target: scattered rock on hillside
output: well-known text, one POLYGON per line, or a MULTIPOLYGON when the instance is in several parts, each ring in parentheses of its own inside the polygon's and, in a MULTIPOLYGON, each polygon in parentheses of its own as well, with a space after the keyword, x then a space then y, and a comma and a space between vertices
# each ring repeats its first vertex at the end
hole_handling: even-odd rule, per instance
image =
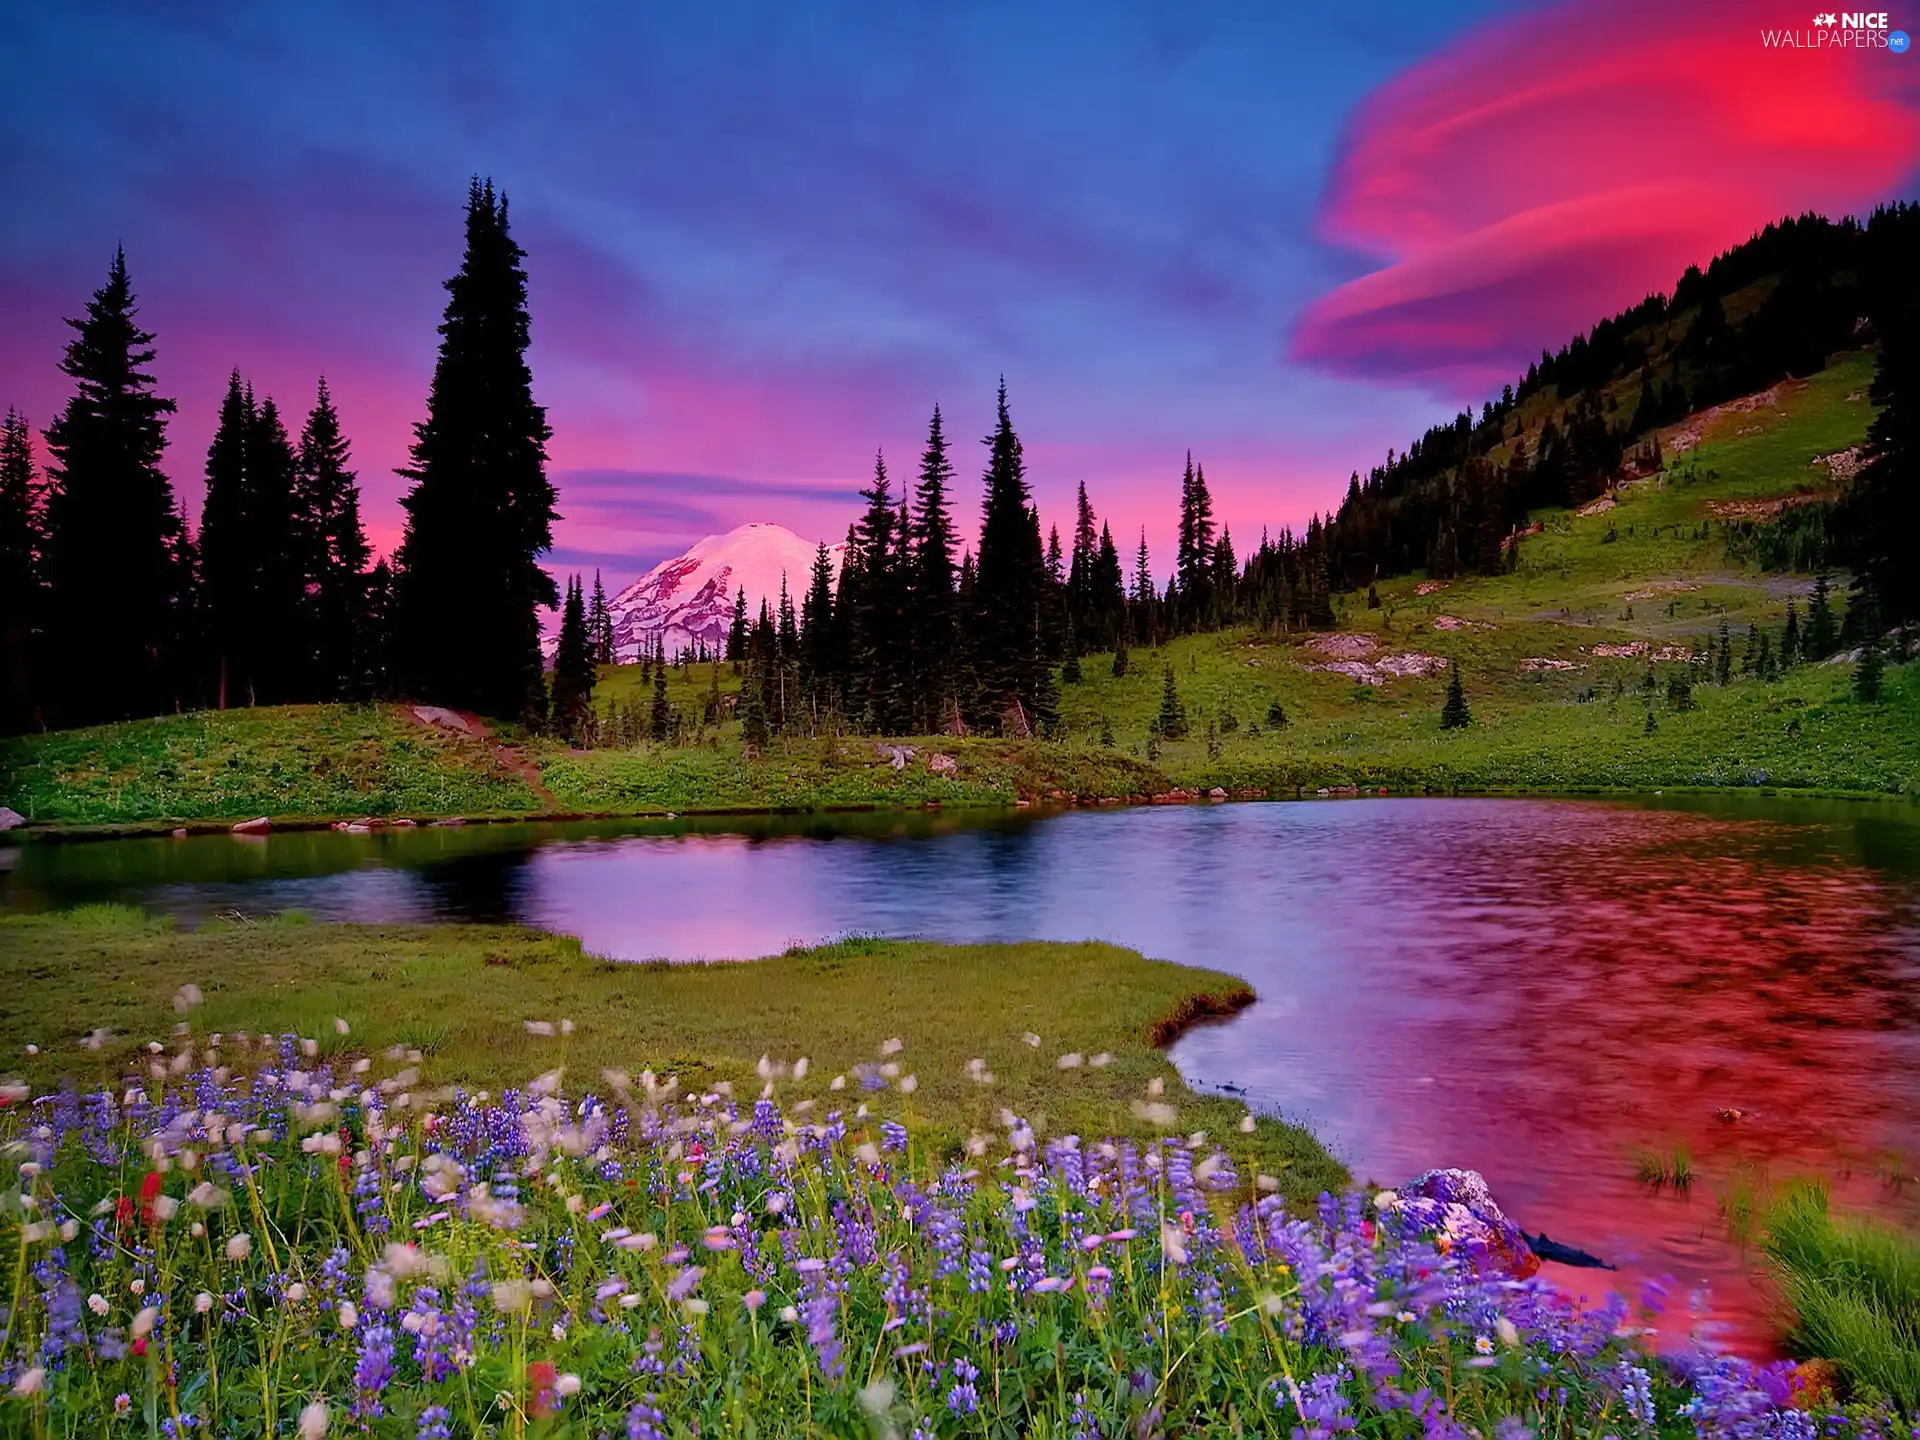
POLYGON ((1592 517, 1614 509, 1617 503, 1611 495, 1605 495, 1581 507, 1575 512, 1578 517, 1592 517))
POLYGON ((1810 462, 1812 466, 1826 468, 1835 480, 1842 482, 1850 481, 1864 465, 1862 446, 1856 445, 1832 454, 1816 457, 1810 462))
POLYGON ((1444 582, 1432 581, 1425 581, 1417 584, 1415 588, 1415 596, 1427 596, 1446 588, 1444 582))
POLYGON ((958 767, 956 758, 950 754, 940 753, 933 753, 928 760, 928 768, 932 773, 951 776, 957 774, 958 767))
POLYGON ((1422 678, 1445 671, 1448 663, 1443 657, 1417 652, 1381 655, 1372 660, 1339 660, 1303 667, 1309 670, 1342 674, 1361 684, 1380 686, 1397 679, 1422 678))
POLYGON ((1440 615, 1435 618, 1434 629, 1441 631, 1484 631, 1496 628, 1490 623, 1474 621, 1450 615, 1440 615))
POLYGON ((422 724, 471 734, 471 727, 467 719, 449 708, 427 705, 412 705, 410 709, 415 718, 422 724))
POLYGON ((1524 1280, 1537 1272, 1540 1263, 1518 1226, 1501 1211, 1480 1173, 1469 1169, 1444 1168, 1427 1171, 1395 1192, 1385 1192, 1375 1200, 1381 1211, 1399 1214, 1423 1232, 1432 1233, 1442 1253, 1459 1253, 1480 1273, 1500 1272, 1524 1280))
POLYGON ((895 771, 903 771, 908 761, 912 760, 916 754, 914 747, 877 743, 874 748, 876 756, 888 762, 895 771))
POLYGON ((1646 600, 1662 595, 1670 595, 1694 591, 1699 588, 1698 583, 1676 580, 1656 582, 1639 590, 1626 593, 1623 598, 1629 602, 1646 600))
POLYGON ((1585 668, 1585 666, 1571 661, 1554 658, 1526 657, 1521 662, 1521 670, 1529 672, 1566 672, 1585 668))
POLYGON ((1303 648, 1332 658, 1347 660, 1363 659, 1373 654, 1379 647, 1378 641, 1371 634, 1352 632, 1335 632, 1313 636, 1306 641, 1303 648))

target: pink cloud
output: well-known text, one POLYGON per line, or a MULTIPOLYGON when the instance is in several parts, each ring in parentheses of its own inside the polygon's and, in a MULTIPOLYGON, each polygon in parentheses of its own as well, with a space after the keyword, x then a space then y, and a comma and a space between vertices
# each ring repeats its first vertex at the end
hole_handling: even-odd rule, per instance
POLYGON ((1307 309, 1292 338, 1293 357, 1339 373, 1417 377, 1449 385, 1506 377, 1541 347, 1555 347, 1603 316, 1673 284, 1679 274, 1788 213, 1855 211, 1896 194, 1920 162, 1920 80, 1908 59, 1880 50, 1836 51, 1767 48, 1762 28, 1805 28, 1809 11, 1790 0, 1755 9, 1707 0, 1576 0, 1485 29, 1403 73, 1367 101, 1350 130, 1319 217, 1322 234, 1333 243, 1382 256, 1392 263, 1339 287, 1307 309))

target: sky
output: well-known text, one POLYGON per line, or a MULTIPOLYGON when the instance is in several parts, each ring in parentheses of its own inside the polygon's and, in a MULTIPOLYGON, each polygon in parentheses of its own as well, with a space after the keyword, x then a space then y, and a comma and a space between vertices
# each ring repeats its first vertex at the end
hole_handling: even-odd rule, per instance
POLYGON ((0 395, 44 426, 64 401, 64 329, 124 243, 165 393, 179 399, 166 465, 192 515, 226 373, 236 366, 297 420, 325 373, 353 443, 371 539, 383 552, 399 541, 405 451, 423 407, 470 175, 505 190, 529 272, 536 396, 548 409, 561 512, 552 567, 605 572, 611 589, 707 534, 762 519, 829 541, 843 535, 879 449, 895 478, 911 478, 936 401, 956 438, 962 514, 975 515, 996 384, 1004 375, 1043 522, 1068 527, 1078 482, 1128 550, 1143 525, 1164 577, 1185 453, 1200 461, 1239 547, 1336 504, 1349 474, 1494 391, 1536 356, 1786 213, 1857 211, 1920 191, 1920 57, 1877 47, 1769 47, 1762 31, 1812 32, 1803 0, 1321 4, 546 4, 288 5, 21 0, 0 10, 0 395))

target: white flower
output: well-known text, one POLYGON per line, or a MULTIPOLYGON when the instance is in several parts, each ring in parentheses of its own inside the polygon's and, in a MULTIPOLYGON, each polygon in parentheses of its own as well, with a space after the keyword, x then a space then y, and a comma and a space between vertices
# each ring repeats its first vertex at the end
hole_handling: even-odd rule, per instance
POLYGON ((230 1237, 226 1243, 224 1252, 228 1261, 239 1262, 246 1260, 252 1252, 252 1242, 249 1234, 242 1232, 230 1237))
POLYGON ((189 1192, 187 1199, 189 1203, 203 1210, 211 1210, 223 1206, 228 1198, 227 1193, 209 1181, 202 1181, 189 1192))
POLYGON ((202 1291, 195 1295, 194 1308, 196 1314, 208 1314, 213 1306, 213 1296, 208 1292, 202 1291))
POLYGON ((1255 1132, 1257 1123, 1255 1117, 1252 1113, 1247 1113, 1239 1123, 1240 1132, 1250 1134, 1255 1132))
POLYGON ((134 1296, 138 1297, 143 1295, 145 1290, 145 1281, 140 1278, 134 1278, 129 1285, 129 1290, 134 1296))
POLYGON ((793 1063, 792 1076, 795 1081, 804 1080, 811 1063, 807 1057, 802 1056, 793 1063))
POLYGON ((1516 1326, 1511 1320, 1504 1316, 1496 1318, 1495 1327, 1496 1331, 1503 1344, 1510 1348, 1516 1348, 1520 1342, 1520 1336, 1516 1326))
MULTIPOLYGON (((829 1086, 830 1090, 837 1091, 844 1090, 846 1083, 846 1078, 844 1074, 834 1076, 829 1086)), ((22 1089, 24 1099, 24 1086, 22 1089)))
POLYGON ((491 1288, 491 1298, 496 1310, 507 1314, 524 1313, 531 1308, 532 1298, 531 1288, 524 1280, 497 1281, 491 1288))
POLYGON ((1492 1355, 1493 1347, 1492 1341, 1483 1335, 1475 1337, 1474 1348, 1479 1355, 1492 1355))
POLYGON ((1188 1256, 1183 1234, 1178 1228, 1171 1224, 1162 1222, 1161 1237, 1163 1250, 1169 1260, 1176 1265, 1183 1265, 1187 1262, 1188 1256))
POLYGON ((751 1289, 744 1294, 743 1303, 748 1310, 750 1314, 755 1314, 764 1304, 767 1298, 766 1292, 759 1289, 751 1289))
POLYGON ((897 1388, 890 1379, 882 1377, 858 1391, 857 1400, 862 1410, 874 1417, 885 1417, 893 1402, 897 1388))
POLYGON ((346 1019, 336 1016, 333 1022, 335 1031, 339 1035, 344 1036, 350 1034, 350 1027, 349 1023, 346 1019))
POLYGON ((350 1301, 342 1301, 336 1312, 336 1318, 341 1330, 352 1330, 357 1326, 358 1318, 357 1307, 350 1301))
POLYGON ((323 1440, 328 1428, 330 1417, 328 1408, 324 1401, 316 1399, 301 1410, 298 1422, 298 1434, 301 1440, 323 1440))
POLYGON ((782 1321, 789 1324, 797 1323, 799 1318, 798 1312, 796 1307, 790 1305, 780 1309, 779 1316, 782 1321))
POLYGON ((284 1292, 284 1299, 290 1303, 300 1303, 308 1297, 308 1290, 304 1283, 294 1282, 287 1286, 284 1292))
POLYGON ((104 1317, 109 1311, 110 1305, 104 1296, 96 1292, 88 1297, 87 1305, 94 1315, 104 1317))
POLYGON ((686 1299, 682 1303, 684 1308, 689 1315, 696 1316, 706 1315, 709 1309, 709 1302, 702 1298, 694 1297, 686 1299))
POLYGON ((22 1372, 12 1387, 12 1394, 23 1397, 30 1397, 40 1393, 45 1389, 46 1373, 45 1368, 36 1366, 22 1372))
POLYGON ((140 1310, 133 1319, 130 1329, 130 1336, 135 1339, 143 1338, 151 1334, 159 1314, 158 1307, 148 1306, 140 1310))
POLYGON ((561 1374, 554 1383, 554 1390, 557 1395, 564 1398, 573 1396, 579 1393, 582 1387, 581 1376, 570 1372, 561 1374))

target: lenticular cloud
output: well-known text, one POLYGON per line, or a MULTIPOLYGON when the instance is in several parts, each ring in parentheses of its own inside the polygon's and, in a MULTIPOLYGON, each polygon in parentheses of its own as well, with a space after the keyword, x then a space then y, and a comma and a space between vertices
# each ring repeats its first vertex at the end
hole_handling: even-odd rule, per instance
POLYGON ((1920 160, 1920 75, 1887 51, 1809 52, 1765 47, 1763 26, 1804 24, 1804 16, 1695 0, 1581 1, 1494 25, 1397 77, 1365 102, 1347 135, 1319 216, 1325 238, 1390 262, 1334 290, 1306 310, 1292 338, 1293 358, 1341 373, 1469 384, 1507 377, 1529 358, 1651 292, 1669 289, 1680 273, 1789 213, 1858 211, 1895 194, 1920 160))

